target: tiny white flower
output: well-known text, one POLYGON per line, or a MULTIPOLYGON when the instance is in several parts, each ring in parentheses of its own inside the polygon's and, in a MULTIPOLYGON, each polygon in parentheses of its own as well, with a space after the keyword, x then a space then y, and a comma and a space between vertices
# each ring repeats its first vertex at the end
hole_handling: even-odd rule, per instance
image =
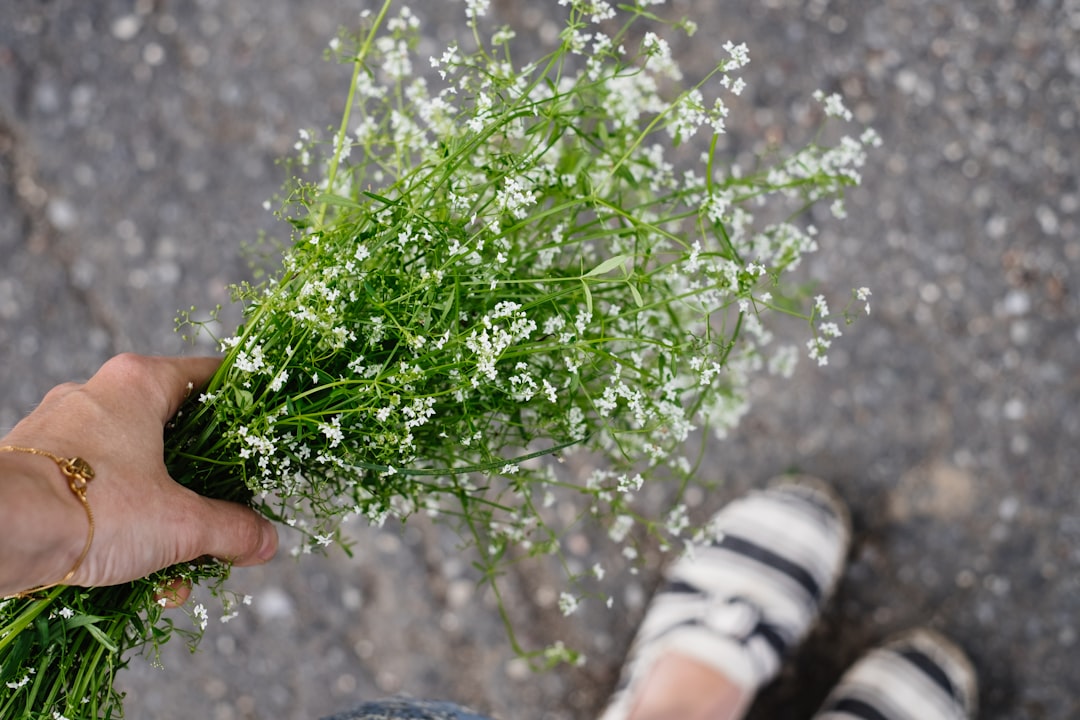
POLYGON ((837 324, 833 322, 824 322, 819 325, 819 333, 828 338, 836 338, 841 336, 842 334, 837 324))
POLYGON ((615 519, 608 533, 610 538, 613 542, 620 543, 624 540, 632 527, 634 522, 632 516, 622 515, 615 519))
POLYGON ((274 392, 281 390, 288 378, 288 369, 282 369, 274 378, 270 384, 269 389, 274 392))
POLYGON ((855 297, 857 300, 865 303, 865 311, 868 316, 871 312, 869 298, 872 294, 870 289, 866 287, 860 287, 854 291, 855 297))
POLYGON ((678 536, 689 526, 689 519, 686 513, 686 506, 680 503, 673 508, 669 513, 666 519, 665 528, 671 535, 678 536))
POLYGON ((556 389, 548 380, 544 379, 542 383, 543 392, 548 400, 552 403, 556 403, 558 399, 556 389))
POLYGON ((824 92, 819 89, 813 93, 812 97, 823 105, 826 116, 842 119, 848 121, 852 120, 853 114, 845 107, 842 97, 837 93, 826 96, 824 92))
POLYGON ((818 316, 823 318, 829 316, 829 308, 825 298, 823 295, 817 295, 814 299, 814 307, 818 316))
POLYGON ((192 613, 194 618, 198 621, 199 629, 204 630, 206 629, 208 621, 208 612, 204 605, 200 603, 195 606, 192 613))
POLYGON ((737 45, 730 41, 727 41, 722 48, 731 56, 731 63, 727 66, 729 69, 736 68, 740 68, 746 65, 750 62, 749 53, 748 49, 745 43, 741 43, 737 45))
POLYGON ((701 263, 699 257, 701 249, 701 245, 700 241, 695 240, 686 261, 686 270, 688 274, 694 274, 699 270, 701 263))
POLYGON ((817 361, 819 366, 824 366, 828 365, 828 359, 827 352, 831 344, 831 340, 820 338, 811 338, 807 343, 808 354, 809 358, 817 361))
POLYGON ((466 17, 474 20, 478 17, 484 16, 487 14, 490 4, 490 0, 466 0, 466 17))
POLYGON ((344 433, 341 428, 341 420, 340 416, 334 416, 329 424, 320 424, 319 428, 322 433, 330 442, 330 447, 335 449, 344 439, 344 433))
POLYGON ((618 478, 618 490, 623 493, 629 494, 639 491, 643 485, 644 480, 641 474, 636 474, 630 477, 624 474, 618 478))
POLYGON ((560 610, 564 616, 568 616, 574 613, 578 609, 580 602, 576 596, 564 591, 560 595, 558 603, 560 610))

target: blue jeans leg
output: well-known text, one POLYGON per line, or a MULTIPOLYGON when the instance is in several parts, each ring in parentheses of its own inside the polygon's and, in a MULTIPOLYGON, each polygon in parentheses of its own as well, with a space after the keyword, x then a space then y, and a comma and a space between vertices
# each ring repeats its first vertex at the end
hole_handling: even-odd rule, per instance
POLYGON ((333 715, 321 720, 489 720, 491 719, 451 703, 400 699, 391 699, 365 703, 353 710, 333 715))

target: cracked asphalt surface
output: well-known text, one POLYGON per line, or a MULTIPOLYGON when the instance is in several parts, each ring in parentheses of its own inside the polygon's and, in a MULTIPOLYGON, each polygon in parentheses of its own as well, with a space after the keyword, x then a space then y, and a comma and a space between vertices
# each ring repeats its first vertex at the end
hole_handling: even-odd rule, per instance
MULTIPOLYGON (((876 641, 912 625, 930 625, 951 636, 970 653, 980 673, 983 719, 1080 717, 1080 671, 1074 661, 1080 628, 1080 506, 1074 481, 1080 462, 1080 255, 1077 127, 1080 122, 1080 3, 1075 0, 883 0, 765 0, 740 6, 702 1, 674 3, 702 25, 698 35, 675 48, 698 71, 714 63, 726 38, 750 45, 749 88, 729 123, 728 152, 744 156, 767 139, 792 144, 806 138, 801 109, 812 90, 843 91, 860 121, 873 125, 886 141, 849 197, 846 222, 821 218, 823 250, 806 272, 839 291, 862 284, 873 288, 873 315, 850 330, 823 372, 805 365, 792 383, 761 381, 755 408, 736 435, 709 443, 706 469, 719 486, 691 510, 698 521, 746 488, 793 467, 828 478, 850 500, 857 540, 840 591, 804 648, 754 708, 753 718, 806 718, 849 662, 876 641)), ((0 18, 0 429, 11 427, 55 383, 86 377, 115 352, 175 353, 187 350, 171 330, 177 309, 227 302, 226 284, 247 277, 242 247, 263 231, 283 235, 261 206, 283 179, 274 160, 288 152, 300 127, 326 127, 338 114, 347 75, 320 59, 327 40, 365 5, 337 0, 125 1, 7 0, 0 18)), ((503 718, 589 718, 601 707, 656 577, 655 570, 632 575, 587 536, 574 538, 573 553, 583 564, 602 558, 617 601, 613 612, 590 606, 568 619, 555 609, 557 578, 549 567, 523 566, 506 577, 506 593, 528 646, 573 636, 590 657, 584 668, 533 676, 509 651, 490 596, 475 590, 471 569, 444 529, 411 522, 404 530, 356 528, 358 556, 288 560, 236 573, 235 587, 256 596, 254 611, 213 632, 194 656, 177 644, 163 655, 164 671, 136 658, 122 678, 129 718, 314 718, 392 692, 456 700, 503 718)), ((460 3, 427 7, 429 55, 460 28, 460 3)), ((549 31, 543 9, 503 0, 492 11, 540 37, 549 31)))

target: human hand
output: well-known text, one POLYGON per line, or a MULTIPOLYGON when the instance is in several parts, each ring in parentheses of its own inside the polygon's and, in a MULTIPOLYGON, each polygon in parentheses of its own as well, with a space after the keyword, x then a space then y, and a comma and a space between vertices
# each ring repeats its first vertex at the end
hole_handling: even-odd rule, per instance
MULTIPOLYGON (((251 509, 238 504, 203 497, 171 480, 164 463, 163 429, 188 394, 205 385, 220 362, 212 358, 157 358, 126 354, 111 359, 85 384, 68 383, 50 390, 39 406, 0 441, 0 445, 32 447, 64 457, 81 457, 95 470, 95 477, 87 486, 86 497, 95 517, 95 535, 87 556, 66 584, 82 586, 106 586, 130 581, 177 563, 209 555, 242 566, 267 562, 277 550, 277 532, 270 522, 251 509)), ((6 529, 0 539, 0 596, 57 581, 65 575, 84 550, 88 529, 86 514, 55 463, 47 458, 11 452, 0 454, 0 525, 6 529)), ((168 598, 182 604, 190 589, 178 584, 168 598)))

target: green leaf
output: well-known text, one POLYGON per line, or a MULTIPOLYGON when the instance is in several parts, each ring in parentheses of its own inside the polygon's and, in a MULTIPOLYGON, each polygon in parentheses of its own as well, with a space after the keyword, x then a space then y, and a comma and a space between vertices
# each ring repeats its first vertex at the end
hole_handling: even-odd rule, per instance
POLYGON ((365 206, 349 198, 331 193, 324 193, 319 195, 314 199, 315 203, 333 206, 339 206, 357 209, 364 209, 365 206))
POLYGON ((48 646, 51 636, 49 624, 47 617, 43 615, 39 615, 35 620, 35 626, 37 630, 40 642, 42 646, 48 646))
POLYGON ((93 615, 78 615, 66 620, 64 625, 69 629, 91 625, 103 619, 102 617, 93 615))
POLYGON ((591 315, 593 311, 593 303, 591 293, 587 283, 583 278, 582 282, 584 293, 587 313, 591 315))
POLYGON ((633 282, 628 282, 627 284, 633 297, 636 307, 640 308, 644 306, 643 300, 638 290, 633 282))
POLYGON ((159 644, 162 644, 168 640, 172 631, 171 627, 164 628, 156 626, 151 626, 151 631, 154 641, 159 644))
POLYGON ((547 129, 549 125, 548 123, 538 122, 532 124, 526 129, 525 134, 527 137, 547 129))
POLYGON ((601 263, 581 277, 591 277, 603 275, 622 265, 624 265, 626 261, 632 257, 632 254, 620 254, 601 263))
POLYGON ((362 194, 368 197, 379 201, 386 205, 390 206, 398 204, 398 201, 392 200, 386 197, 382 196, 370 191, 364 191, 362 194))
POLYGON ((456 286, 455 288, 455 292, 448 293, 444 301, 438 306, 441 312, 439 319, 439 325, 443 324, 450 313, 454 309, 457 297, 456 294, 456 286))
POLYGON ((627 165, 620 165, 615 171, 616 176, 626 182, 632 187, 637 187, 639 183, 627 165))
POLYGON ((119 649, 117 645, 99 628, 92 624, 88 624, 86 627, 87 631, 103 646, 112 653, 117 653, 119 649))
POLYGON ((23 632, 18 635, 8 654, 4 658, 4 662, 0 669, 0 680, 6 683, 11 680, 19 680, 15 676, 23 667, 27 660, 34 645, 33 638, 29 633, 23 632))
POLYGON ((246 412, 252 408, 254 404, 253 396, 251 392, 237 386, 234 390, 235 399, 237 407, 243 412, 246 412))

